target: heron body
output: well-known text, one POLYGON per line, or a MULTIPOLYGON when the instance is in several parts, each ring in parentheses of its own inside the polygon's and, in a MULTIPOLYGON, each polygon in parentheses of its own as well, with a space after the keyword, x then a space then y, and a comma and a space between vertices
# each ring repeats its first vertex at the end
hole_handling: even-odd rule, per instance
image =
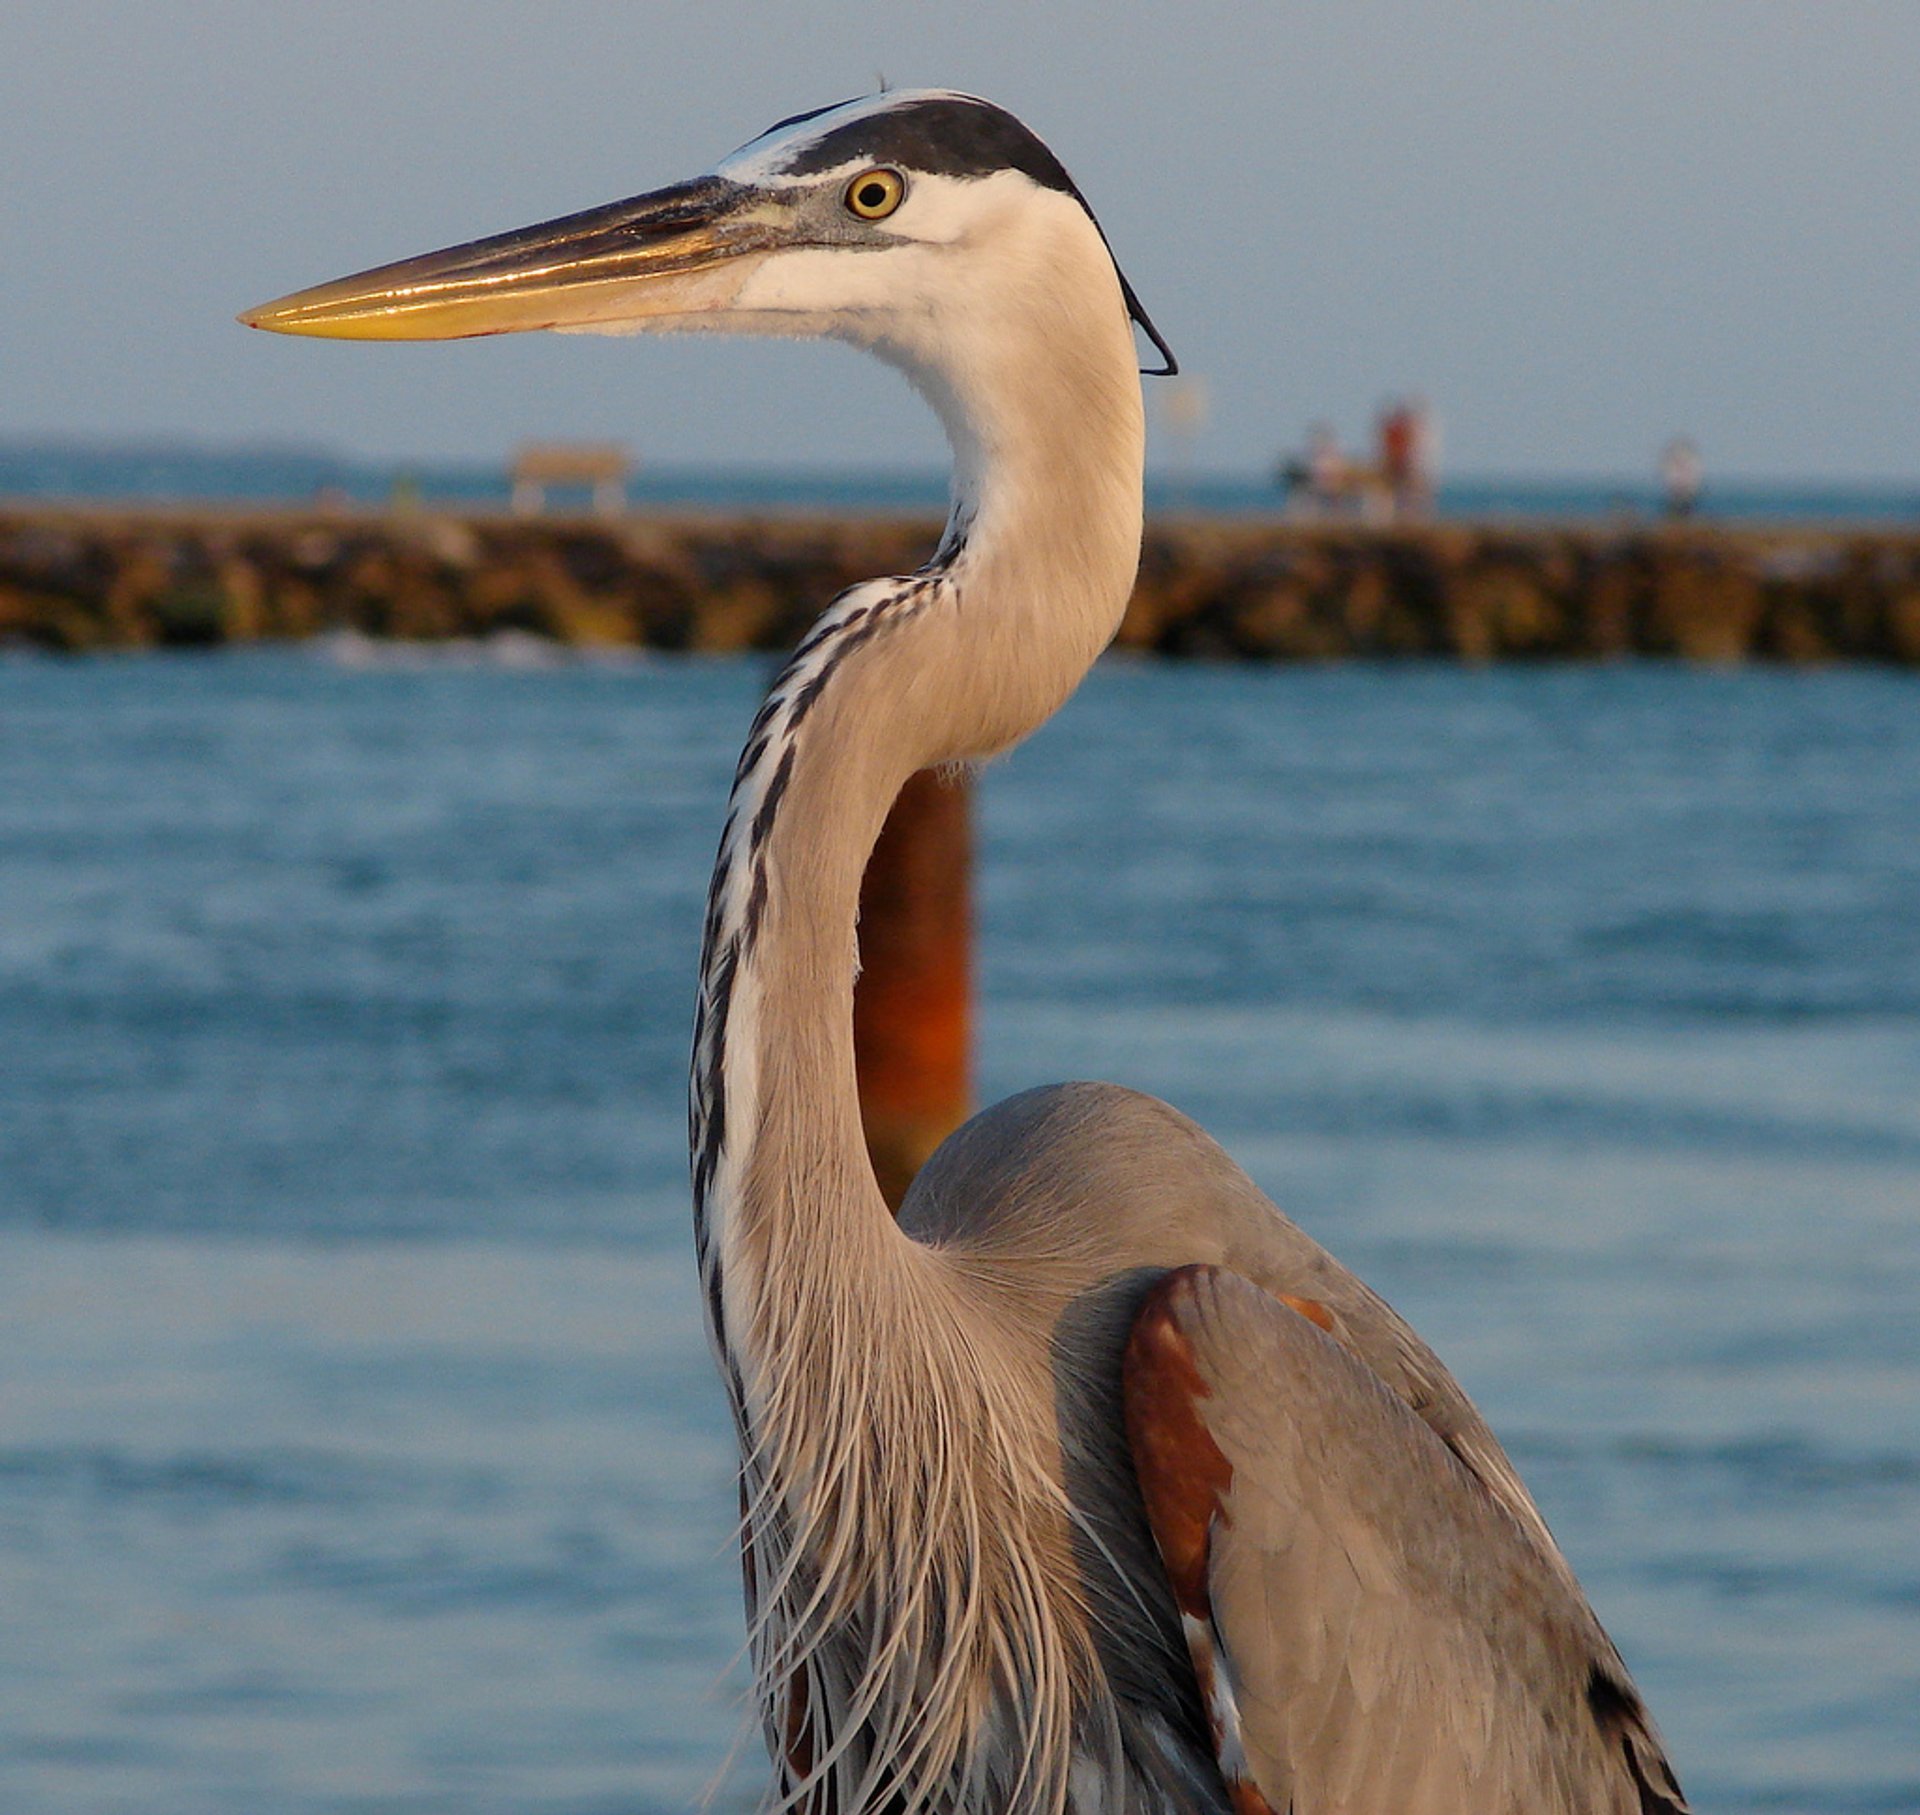
POLYGON ((1033 1090, 981 1114, 941 1146, 891 1215, 866 1160, 853 1068, 858 883, 889 805, 917 769, 988 759, 1046 721, 1117 630, 1139 560, 1144 429, 1133 325, 1160 345, 1085 202, 1045 145, 1003 109, 961 94, 910 90, 786 120, 693 183, 304 291, 244 318, 287 331, 404 340, 533 328, 726 331, 844 338, 901 368, 939 414, 954 452, 953 505, 942 543, 919 572, 860 584, 833 601, 775 680, 740 756, 705 916, 690 1097, 695 1230, 712 1334, 742 1445, 742 1542, 751 1647, 779 1809, 1389 1815, 1653 1815, 1686 1808, 1633 1684, 1504 1452, 1443 1365, 1396 1314, 1281 1214, 1203 1131, 1158 1100, 1097 1083, 1033 1090))

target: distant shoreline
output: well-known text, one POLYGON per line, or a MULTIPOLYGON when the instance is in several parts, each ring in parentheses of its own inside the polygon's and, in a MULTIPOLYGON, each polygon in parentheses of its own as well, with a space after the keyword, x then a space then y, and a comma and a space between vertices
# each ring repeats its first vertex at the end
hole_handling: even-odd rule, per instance
MULTIPOLYGON (((506 462, 369 462, 304 448, 206 448, 165 443, 116 445, 50 438, 0 439, 0 508, 64 506, 224 508, 242 505, 305 509, 325 496, 358 508, 383 508, 399 495, 435 508, 471 511, 508 508, 511 490, 506 462)), ((943 470, 817 471, 673 468, 642 459, 628 485, 629 502, 641 510, 893 513, 943 510, 947 483, 943 470)), ((1656 521, 1662 512, 1658 486, 1651 475, 1552 477, 1474 475, 1443 477, 1435 500, 1440 521, 1539 520, 1578 522, 1656 521)), ((1702 521, 1738 523, 1920 523, 1920 477, 1910 481, 1838 481, 1755 479, 1709 473, 1699 512, 1702 521)), ((1267 474, 1154 472, 1148 478, 1149 511, 1229 518, 1270 518, 1283 512, 1282 492, 1267 474)))
MULTIPOLYGON (((87 501, 71 505, 0 503, 0 643, 64 652, 151 647, 210 647, 342 633, 407 640, 532 636, 569 646, 726 652, 787 649, 835 592, 862 577, 914 569, 938 535, 938 511, 640 510, 616 516, 517 517, 504 510, 318 508, 256 503, 130 506, 87 501)), ((1149 522, 1138 585, 1116 644, 1149 655, 1259 660, 1604 660, 1632 656, 1787 663, 1841 660, 1920 667, 1920 527, 1493 520, 1392 527, 1288 522, 1272 514, 1262 519, 1162 515, 1149 522)))

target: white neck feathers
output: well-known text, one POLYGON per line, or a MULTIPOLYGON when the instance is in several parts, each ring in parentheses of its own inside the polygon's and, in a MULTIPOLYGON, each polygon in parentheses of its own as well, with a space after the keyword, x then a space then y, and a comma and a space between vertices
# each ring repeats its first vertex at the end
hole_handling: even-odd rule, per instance
MULTIPOLYGON (((702 964, 700 1031, 694 1079, 696 1197, 712 1264, 732 1292, 736 1235, 770 1217, 805 1223, 887 1220, 867 1169, 850 1058, 855 918, 860 877, 884 816, 905 779, 920 767, 991 757, 1055 711, 1118 627, 1138 563, 1144 424, 1132 336, 1111 257, 1089 215, 1069 196, 1028 191, 996 226, 993 259, 953 258, 954 281, 935 312, 907 311, 872 338, 875 351, 904 369, 937 410, 954 450, 953 513, 940 556, 922 574, 860 585, 834 602, 782 673, 755 723, 740 765, 716 870, 702 964), (751 1172, 763 1179, 768 1200, 749 1206, 739 1196, 751 1172)), ((740 1350, 754 1321, 726 1316, 725 1347, 740 1350)))
MULTIPOLYGON (((779 1746, 803 1732, 813 1770, 946 1772, 966 1747, 978 1712, 962 1693, 958 1645, 1013 1648, 987 1666, 1026 1688, 1036 1732, 1051 1734, 1072 1705, 1043 1630, 1051 1603, 1032 1586, 1037 1559, 1001 1555, 958 1478, 928 1485, 905 1524, 885 1458, 937 1394, 955 1423, 1000 1425, 1003 1396, 966 1358, 964 1336, 941 1312, 938 1269, 895 1227, 867 1162, 855 1081, 852 1030, 856 911, 862 870, 898 789, 917 768, 991 756, 1041 724, 1071 691, 1119 625, 1140 553, 1143 410, 1130 329, 1112 262, 1092 221, 1072 198, 1033 195, 992 260, 953 259, 954 293, 860 337, 906 371, 939 412, 954 449, 953 513, 939 553, 920 574, 859 585, 833 602, 774 683, 741 757, 714 875, 704 940, 691 1088, 695 1221, 713 1335, 742 1435, 750 1602, 763 1692, 807 1699, 762 1710, 779 1746), (874 1733, 866 1764, 826 1753, 851 1746, 880 1678, 946 1646, 954 1671, 924 1681, 901 1730, 874 1733), (885 1581, 823 1570, 851 1532, 893 1531, 904 1548, 885 1581), (860 1631, 878 1651, 846 1651, 860 1631)), ((1032 1807, 1058 1806, 1065 1790, 1034 1781, 1032 1807)))

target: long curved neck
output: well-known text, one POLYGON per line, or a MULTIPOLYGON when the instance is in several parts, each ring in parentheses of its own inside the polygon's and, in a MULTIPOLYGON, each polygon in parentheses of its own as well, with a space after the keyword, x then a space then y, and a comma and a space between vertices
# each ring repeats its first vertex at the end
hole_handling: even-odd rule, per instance
POLYGON ((1143 423, 1130 335, 1117 307, 1065 357, 912 372, 944 419, 955 450, 954 509, 940 552, 921 574, 854 587, 826 612, 773 685, 741 757, 713 881, 703 946, 692 1085, 695 1218, 714 1337, 743 1421, 754 1398, 758 1355, 797 1332, 814 1288, 852 1287, 900 1241, 867 1161, 854 1075, 852 1016, 858 890, 867 859, 898 789, 917 768, 992 755, 1043 722, 1074 687, 1119 624, 1139 558, 1143 423))

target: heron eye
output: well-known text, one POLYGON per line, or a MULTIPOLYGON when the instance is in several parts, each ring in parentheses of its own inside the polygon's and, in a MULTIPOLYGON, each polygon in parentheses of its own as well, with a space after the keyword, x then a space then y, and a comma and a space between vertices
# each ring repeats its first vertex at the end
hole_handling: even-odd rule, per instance
POLYGON ((886 218, 898 208, 905 195, 905 181, 899 172, 886 168, 875 168, 860 175, 851 182, 846 192, 845 203, 850 212, 860 219, 872 221, 886 218))

